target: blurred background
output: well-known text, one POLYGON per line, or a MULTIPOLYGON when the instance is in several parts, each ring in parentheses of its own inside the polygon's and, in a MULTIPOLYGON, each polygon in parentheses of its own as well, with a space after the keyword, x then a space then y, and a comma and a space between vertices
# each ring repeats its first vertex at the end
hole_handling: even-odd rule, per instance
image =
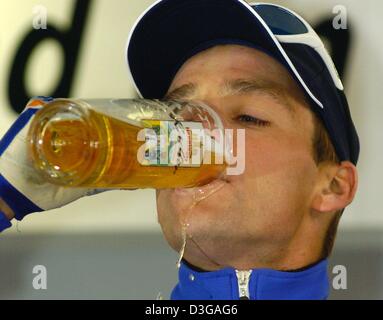
MULTIPOLYGON (((114 191, 83 199, 61 209, 31 215, 2 234, 0 240, 0 299, 155 299, 160 293, 166 300, 177 281, 176 261, 179 256, 166 245, 157 222, 154 190, 114 191), (32 268, 37 265, 45 265, 48 273, 48 290, 34 290, 32 268)), ((4 134, 24 106, 28 96, 49 95, 60 97, 103 98, 108 97, 128 98, 136 96, 128 75, 124 52, 128 35, 136 19, 154 0, 14 0, 5 0, 0 3, 0 137, 4 134), (48 30, 34 30, 33 23, 37 13, 47 9, 48 30)), ((313 25, 324 39, 343 78, 352 113, 361 141, 361 154, 359 164, 359 190, 353 203, 343 215, 329 269, 331 279, 333 265, 344 265, 347 269, 347 290, 332 290, 331 299, 383 299, 383 213, 381 207, 383 172, 381 166, 383 162, 383 131, 381 127, 383 112, 381 96, 383 67, 383 39, 381 32, 383 25, 380 14, 383 10, 383 2, 378 0, 321 0, 293 0, 289 1, 273 1, 297 11, 313 25), (339 13, 341 8, 347 12, 347 30, 332 29, 332 21, 339 13)))

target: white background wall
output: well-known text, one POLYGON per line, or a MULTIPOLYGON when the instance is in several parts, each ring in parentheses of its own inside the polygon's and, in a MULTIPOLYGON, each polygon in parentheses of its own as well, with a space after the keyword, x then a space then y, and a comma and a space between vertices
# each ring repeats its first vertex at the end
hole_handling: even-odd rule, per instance
MULTIPOLYGON (((291 0, 289 1, 274 1, 298 11, 312 23, 319 21, 321 17, 329 15, 335 5, 341 4, 347 8, 349 20, 353 27, 355 35, 346 82, 346 89, 354 118, 361 140, 361 154, 359 166, 360 180, 359 190, 354 202, 345 213, 340 228, 354 228, 383 227, 383 213, 381 207, 383 172, 383 131, 381 125, 383 114, 381 94, 383 87, 381 77, 383 73, 383 45, 381 12, 383 12, 383 2, 378 0, 349 0, 337 1, 291 0)), ((86 28, 72 96, 79 97, 132 97, 134 93, 127 74, 124 53, 127 36, 134 21, 153 0, 96 0, 91 11, 86 28)), ((31 215, 18 225, 19 230, 24 233, 44 232, 63 233, 77 231, 86 232, 144 231, 159 231, 155 208, 155 193, 151 190, 140 191, 114 191, 78 201, 66 207, 44 213, 31 215)), ((5 0, 0 3, 0 136, 4 133, 17 116, 9 109, 6 91, 6 82, 8 78, 10 65, 20 40, 32 26, 33 12, 34 5, 40 4, 48 7, 48 17, 58 28, 65 27, 69 19, 74 1, 44 0, 5 0)), ((36 50, 30 64, 27 77, 31 92, 35 94, 44 94, 56 80, 60 70, 62 55, 59 47, 55 43, 47 41, 36 50)), ((6 233, 17 233, 17 228, 13 228, 6 233)))

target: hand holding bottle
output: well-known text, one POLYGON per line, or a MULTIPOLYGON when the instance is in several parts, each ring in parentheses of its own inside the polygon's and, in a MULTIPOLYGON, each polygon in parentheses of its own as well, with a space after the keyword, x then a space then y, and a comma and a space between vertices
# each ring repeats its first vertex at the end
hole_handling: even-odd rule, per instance
POLYGON ((25 109, 0 141, 0 231, 11 226, 10 220, 14 218, 21 220, 30 213, 39 212, 61 207, 78 199, 84 196, 96 194, 104 190, 84 188, 67 188, 49 183, 36 171, 28 150, 27 134, 32 120, 37 112, 53 99, 50 98, 38 97, 30 101, 25 109))
POLYGON ((223 141, 213 136, 214 130, 222 130, 222 124, 217 114, 209 107, 201 103, 186 101, 167 101, 123 99, 101 99, 93 100, 55 99, 39 97, 31 100, 25 109, 0 142, 0 231, 10 226, 10 218, 22 219, 28 214, 61 207, 82 197, 107 190, 118 189, 195 187, 205 184, 222 175, 226 167, 223 161, 223 149, 214 147, 223 146, 223 141), (222 157, 222 163, 215 160, 222 157))

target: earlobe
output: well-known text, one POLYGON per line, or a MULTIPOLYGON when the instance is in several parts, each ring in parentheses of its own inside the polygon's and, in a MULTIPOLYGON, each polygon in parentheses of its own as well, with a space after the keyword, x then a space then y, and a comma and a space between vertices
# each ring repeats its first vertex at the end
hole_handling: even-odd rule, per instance
POLYGON ((333 166, 329 166, 323 169, 321 173, 322 176, 320 180, 318 188, 312 202, 312 209, 319 212, 334 212, 343 209, 351 203, 356 193, 358 182, 357 169, 350 161, 342 161, 339 165, 333 166))

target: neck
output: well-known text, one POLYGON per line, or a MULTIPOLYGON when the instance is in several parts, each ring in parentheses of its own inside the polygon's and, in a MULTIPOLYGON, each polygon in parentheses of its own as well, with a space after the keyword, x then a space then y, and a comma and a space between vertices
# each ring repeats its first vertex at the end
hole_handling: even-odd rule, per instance
POLYGON ((324 239, 324 234, 321 229, 315 230, 312 228, 299 228, 291 239, 285 239, 278 241, 267 239, 267 241, 246 241, 234 244, 231 247, 216 251, 226 253, 223 255, 215 255, 199 246, 195 239, 187 243, 187 247, 185 253, 185 259, 192 265, 202 270, 209 271, 214 271, 229 267, 239 270, 248 270, 258 268, 265 268, 283 271, 300 269, 313 264, 323 259, 322 250, 324 239))
MULTIPOLYGON (((300 272, 311 268, 316 265, 324 259, 321 259, 319 260, 302 267, 295 269, 285 269, 287 270, 276 269, 274 269, 278 271, 291 272, 300 272)), ((206 270, 198 267, 192 264, 186 260, 184 259, 182 259, 182 263, 190 269, 196 272, 211 272, 211 270, 206 270)), ((255 269, 257 268, 253 268, 251 269, 255 269)))

